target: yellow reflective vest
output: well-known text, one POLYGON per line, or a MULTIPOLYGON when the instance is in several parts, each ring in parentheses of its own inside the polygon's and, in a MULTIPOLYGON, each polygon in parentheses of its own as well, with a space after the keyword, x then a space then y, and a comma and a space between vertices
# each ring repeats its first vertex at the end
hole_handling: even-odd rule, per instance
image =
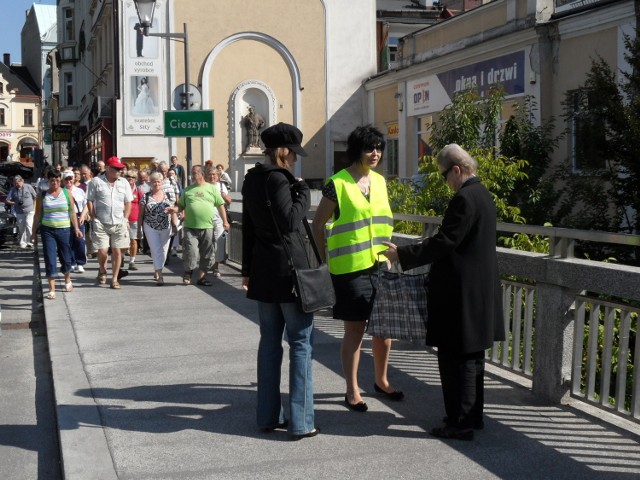
POLYGON ((378 259, 378 253, 387 249, 381 242, 390 241, 393 230, 393 219, 388 200, 386 184, 384 177, 374 171, 370 171, 370 195, 369 202, 363 195, 350 173, 345 169, 332 176, 329 180, 334 182, 339 208, 339 217, 332 223, 327 226, 328 261, 329 269, 332 274, 342 274, 354 272, 370 268, 378 259))

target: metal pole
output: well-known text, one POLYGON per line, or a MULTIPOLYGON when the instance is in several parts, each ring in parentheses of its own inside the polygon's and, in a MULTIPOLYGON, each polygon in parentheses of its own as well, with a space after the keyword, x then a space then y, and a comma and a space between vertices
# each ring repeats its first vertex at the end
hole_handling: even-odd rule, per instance
MULTIPOLYGON (((190 110, 190 87, 189 64, 189 52, 188 37, 187 24, 183 22, 184 40, 185 84, 186 110, 190 110)), ((186 149, 187 171, 187 178, 190 178, 192 166, 192 148, 191 137, 186 137, 186 149)))

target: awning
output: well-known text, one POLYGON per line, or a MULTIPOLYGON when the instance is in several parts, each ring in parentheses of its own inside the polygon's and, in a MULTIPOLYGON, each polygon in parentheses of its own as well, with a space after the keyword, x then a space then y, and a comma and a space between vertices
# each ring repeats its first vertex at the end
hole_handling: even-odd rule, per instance
POLYGON ((33 138, 27 137, 20 140, 18 141, 19 145, 39 145, 39 142, 33 138))

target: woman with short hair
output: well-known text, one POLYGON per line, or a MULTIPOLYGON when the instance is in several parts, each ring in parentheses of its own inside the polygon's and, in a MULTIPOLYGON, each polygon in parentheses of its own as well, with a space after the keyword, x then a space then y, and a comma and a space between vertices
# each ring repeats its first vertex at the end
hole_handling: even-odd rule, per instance
POLYGON ((32 241, 36 241, 38 228, 40 230, 43 248, 46 275, 48 280, 49 291, 44 298, 51 300, 56 298, 57 259, 60 258, 61 268, 64 277, 65 292, 71 292, 73 288, 70 275, 73 260, 73 256, 69 239, 72 231, 77 238, 82 236, 73 207, 74 201, 72 193, 61 187, 61 172, 52 170, 48 173, 48 189, 37 197, 32 237, 32 241))
MULTIPOLYGON (((387 248, 381 242, 390 240, 393 230, 393 217, 389 204, 385 179, 374 170, 382 159, 385 143, 382 133, 371 126, 362 126, 355 129, 348 137, 347 155, 351 165, 338 172, 328 179, 322 192, 323 196, 315 213, 313 224, 314 236, 318 245, 325 245, 325 236, 328 248, 328 263, 336 294, 336 303, 333 309, 333 318, 343 320, 344 334, 341 349, 341 358, 346 384, 345 406, 354 411, 365 412, 368 408, 361 395, 357 378, 362 340, 373 302, 373 289, 370 277, 380 269, 378 255, 387 248), (333 218, 329 226, 324 226, 333 218)), ((387 377, 391 340, 373 336, 372 342, 375 376, 373 389, 383 397, 393 401, 403 400, 404 394, 391 386, 387 377)), ((320 252, 324 256, 325 250, 321 247, 320 252)))
POLYGON ((175 213, 168 213, 167 210, 174 204, 167 196, 163 187, 164 178, 161 172, 155 172, 150 175, 150 180, 151 190, 145 194, 140 203, 140 213, 142 217, 142 223, 146 240, 149 246, 154 268, 154 279, 159 287, 165 284, 164 282, 162 270, 166 260, 171 237, 172 227, 177 225, 177 218, 175 213))

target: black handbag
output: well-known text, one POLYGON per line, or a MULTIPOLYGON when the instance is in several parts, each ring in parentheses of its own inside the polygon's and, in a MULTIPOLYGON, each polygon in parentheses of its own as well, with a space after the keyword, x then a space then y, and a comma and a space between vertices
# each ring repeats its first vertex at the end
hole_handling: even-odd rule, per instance
POLYGON ((275 227, 289 259, 290 266, 297 306, 302 312, 311 313, 318 311, 322 309, 332 307, 336 301, 334 288, 328 268, 327 264, 322 262, 320 255, 308 222, 306 217, 303 218, 303 223, 307 232, 310 244, 315 254, 317 260, 318 266, 314 268, 295 268, 292 256, 279 228, 272 210, 267 189, 268 177, 265 183, 265 192, 267 196, 267 205, 272 217, 275 227))

